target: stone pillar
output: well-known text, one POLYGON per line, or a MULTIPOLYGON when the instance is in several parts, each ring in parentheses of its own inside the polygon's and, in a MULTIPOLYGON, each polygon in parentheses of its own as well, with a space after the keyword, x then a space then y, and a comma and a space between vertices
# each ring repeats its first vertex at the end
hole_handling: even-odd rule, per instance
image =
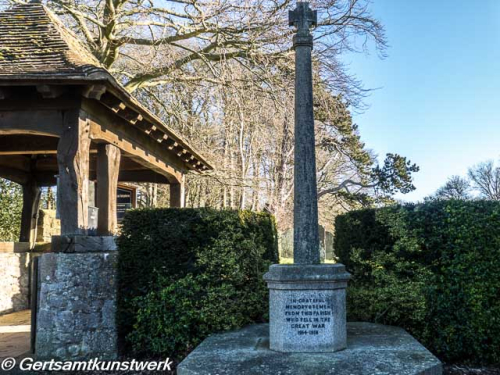
POLYGON ((23 196, 23 202, 20 237, 19 242, 27 242, 32 244, 36 242, 36 232, 38 211, 41 194, 40 188, 35 181, 30 181, 22 186, 23 196))
POLYGON ((170 207, 180 208, 184 208, 185 206, 185 188, 184 177, 183 177, 181 182, 174 184, 170 183, 170 207))
POLYGON ((98 223, 97 234, 101 236, 107 236, 112 235, 116 232, 117 224, 117 188, 121 154, 120 149, 113 145, 109 144, 98 144, 97 169, 97 199, 96 199, 98 210, 98 223))
POLYGON ((35 349, 36 359, 83 360, 97 358, 109 360, 117 358, 117 335, 115 319, 116 309, 117 278, 116 267, 118 253, 112 237, 84 236, 61 236, 53 238, 53 252, 42 255, 38 261, 37 281, 38 279, 35 349))
POLYGON ((57 156, 59 175, 57 194, 59 213, 61 221, 61 234, 65 235, 86 234, 88 226, 88 198, 89 164, 90 137, 89 136, 90 128, 89 124, 85 119, 81 118, 78 110, 69 110, 64 112, 63 129, 58 145, 57 156))
POLYGON ((313 44, 313 39, 309 29, 311 25, 316 25, 316 12, 310 11, 308 3, 298 2, 296 11, 290 12, 290 25, 297 26, 298 31, 293 40, 296 57, 295 66, 295 148, 294 171, 294 264, 320 264, 318 224, 317 189, 315 151, 315 138, 313 104, 312 66, 311 55, 313 44))

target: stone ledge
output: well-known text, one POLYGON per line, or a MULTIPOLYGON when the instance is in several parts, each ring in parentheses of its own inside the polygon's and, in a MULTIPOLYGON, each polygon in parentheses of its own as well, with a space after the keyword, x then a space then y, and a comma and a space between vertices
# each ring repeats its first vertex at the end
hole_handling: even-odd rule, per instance
POLYGON ((66 236, 60 235, 62 236, 52 236, 52 252, 57 253, 79 253, 102 252, 116 251, 117 247, 115 241, 115 237, 111 236, 88 236, 80 235, 66 236))
POLYGON ((195 349, 177 368, 177 375, 231 375, 235 374, 248 375, 294 375, 298 374, 325 375, 442 375, 442 366, 440 361, 408 333, 401 328, 368 323, 347 323, 348 343, 347 349, 333 353, 280 353, 269 350, 269 326, 265 324, 248 326, 240 330, 211 336, 195 349))
POLYGON ((316 264, 312 265, 302 264, 279 264, 271 265, 268 272, 263 277, 268 285, 269 289, 278 289, 287 290, 300 289, 311 290, 334 289, 343 289, 347 288, 347 283, 351 275, 345 269, 344 265, 338 263, 336 264, 316 264))
POLYGON ((276 281, 283 282, 288 281, 292 282, 299 281, 348 281, 350 278, 350 274, 345 269, 345 265, 339 263, 335 264, 277 264, 271 265, 268 272, 264 276, 265 281, 276 281))

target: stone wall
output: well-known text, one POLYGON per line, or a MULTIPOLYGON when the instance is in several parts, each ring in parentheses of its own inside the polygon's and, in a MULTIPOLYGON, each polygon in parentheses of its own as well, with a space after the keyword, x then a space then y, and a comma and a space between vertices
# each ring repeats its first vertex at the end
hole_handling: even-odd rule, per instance
POLYGON ((116 300, 116 273, 117 251, 107 252, 77 253, 55 253, 45 254, 39 258, 38 273, 38 309, 36 323, 36 340, 35 355, 39 358, 78 359, 89 359, 97 357, 103 359, 112 359, 116 357, 117 349, 117 339, 115 322, 116 300))
MULTIPOLYGON (((30 263, 32 259, 41 254, 25 252, 24 248, 21 252, 17 252, 17 248, 14 243, 10 243, 12 250, 8 251, 6 246, 2 246, 3 250, 0 253, 0 314, 3 314, 28 309, 30 306, 29 302, 30 292, 30 263)), ((2 244, 7 245, 7 243, 2 244)))

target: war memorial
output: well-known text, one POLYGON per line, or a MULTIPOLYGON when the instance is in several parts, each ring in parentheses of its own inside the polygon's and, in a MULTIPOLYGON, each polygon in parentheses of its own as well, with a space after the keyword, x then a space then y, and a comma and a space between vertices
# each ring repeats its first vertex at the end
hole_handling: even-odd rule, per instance
MULTIPOLYGON (((257 192, 247 197, 243 190, 257 187, 237 184, 231 171, 226 187, 214 171, 235 163, 226 141, 210 144, 225 154, 215 164, 183 134, 141 102, 143 91, 128 90, 120 79, 44 1, 11 4, 0 13, 0 178, 20 185, 20 231, 13 242, 0 242, 0 367, 6 359, 28 358, 43 361, 124 361, 134 358, 163 358, 167 365, 173 357, 178 375, 272 375, 276 374, 349 375, 441 375, 448 362, 470 349, 468 360, 484 350, 490 363, 500 358, 494 351, 498 290, 488 284, 500 270, 496 265, 498 238, 493 236, 500 225, 500 209, 491 202, 431 201, 431 210, 388 204, 383 224, 376 221, 377 204, 337 214, 328 242, 320 220, 317 127, 315 99, 320 96, 315 74, 318 19, 319 2, 285 2, 289 20, 279 24, 289 32, 287 57, 291 65, 284 69, 295 89, 287 90, 291 126, 280 141, 290 141, 289 233, 293 233, 293 260, 280 256, 275 215, 257 192), (403 269, 401 279, 394 277, 393 283, 417 282, 419 288, 398 290, 414 292, 402 304, 400 321, 378 320, 379 316, 352 320, 353 304, 360 310, 377 299, 365 300, 350 291, 361 271, 334 244, 338 217, 344 217, 347 236, 372 236, 363 249, 349 244, 347 252, 365 251, 367 260, 378 250, 403 269), (167 187, 167 206, 148 205, 135 211, 138 185, 158 183, 167 187), (40 206, 42 191, 50 186, 57 189, 57 208, 50 220, 57 223, 57 235, 40 227, 40 206), (221 189, 215 194, 223 203, 217 205, 198 196, 187 206, 187 178, 197 176, 197 192, 212 187, 199 182, 209 175, 211 183, 221 189), (435 319, 419 332, 404 318, 418 302, 418 320, 435 319), (430 337, 450 319, 454 325, 446 326, 438 344, 430 337), (417 221, 411 238, 405 236, 410 225, 405 220, 417 221), (37 235, 49 240, 43 248, 37 246, 37 235), (10 319, 19 319, 15 326, 8 325, 10 319), (233 192, 239 187, 243 192, 239 197, 233 192)), ((192 51, 189 42, 177 44, 178 35, 164 38, 190 56, 179 59, 199 62, 215 75, 222 73, 209 64, 231 54, 220 56, 207 47, 200 53, 192 51)), ((175 0, 165 19, 188 17, 202 9, 199 0, 175 0)), ((210 45, 224 42, 212 40, 183 20, 180 34, 197 36, 210 45)), ((219 111, 236 112, 242 131, 245 125, 241 105, 254 104, 244 100, 219 111)), ((146 18, 166 10, 147 8, 148 15, 133 20, 148 26, 160 23, 146 18)), ((193 73, 168 77, 198 83, 200 78, 193 73)), ((395 306, 386 289, 383 314, 395 306)), ((192 102, 210 107, 208 119, 218 111, 198 97, 192 102)), ((244 140, 232 144, 241 151, 240 162, 244 164, 244 140)), ((111 1, 104 6, 105 14, 120 3, 111 1)), ((230 32, 246 34, 249 30, 231 26, 230 32)), ((157 52, 164 46, 154 40, 150 47, 157 52)), ((212 83, 220 89, 227 84, 211 77, 212 83)), ((404 157, 402 170, 413 169, 404 157)), ((122 39, 124 45, 134 37, 128 35, 122 39)), ((190 117, 193 103, 186 100, 190 117)), ((207 27, 203 14, 197 21, 207 27)), ((363 280, 371 289, 370 275, 363 280)), ((85 22, 78 10, 73 16, 85 22)), ((138 37, 137 44, 151 42, 138 37)), ((107 28, 97 24, 100 34, 107 28)), ((191 116, 185 133, 194 121, 191 116)), ((239 43, 229 39, 229 47, 239 43)), ((359 142, 355 131, 349 134, 359 142)))
POLYGON ((443 372, 440 361, 408 333, 400 328, 367 323, 346 323, 346 289, 350 276, 342 264, 320 264, 318 227, 312 73, 311 53, 313 46, 313 38, 309 29, 317 24, 317 16, 307 2, 299 2, 296 9, 289 14, 290 26, 296 27, 297 31, 293 41, 296 56, 295 85, 295 140, 294 251, 294 265, 273 265, 264 277, 270 291, 270 324, 249 326, 239 331, 215 335, 207 339, 180 364, 177 370, 179 375, 238 374, 311 374, 352 375, 356 374, 439 375, 443 372))

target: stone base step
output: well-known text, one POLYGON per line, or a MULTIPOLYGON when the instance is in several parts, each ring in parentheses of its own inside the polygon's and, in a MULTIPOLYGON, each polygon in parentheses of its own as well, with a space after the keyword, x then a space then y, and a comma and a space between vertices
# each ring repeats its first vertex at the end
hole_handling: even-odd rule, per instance
POLYGON ((269 350, 269 328, 267 324, 251 325, 240 330, 211 336, 196 348, 177 368, 177 375, 273 375, 277 374, 284 375, 292 374, 325 375, 442 375, 442 363, 415 339, 401 328, 369 323, 347 323, 347 349, 333 353, 282 353, 269 350))

